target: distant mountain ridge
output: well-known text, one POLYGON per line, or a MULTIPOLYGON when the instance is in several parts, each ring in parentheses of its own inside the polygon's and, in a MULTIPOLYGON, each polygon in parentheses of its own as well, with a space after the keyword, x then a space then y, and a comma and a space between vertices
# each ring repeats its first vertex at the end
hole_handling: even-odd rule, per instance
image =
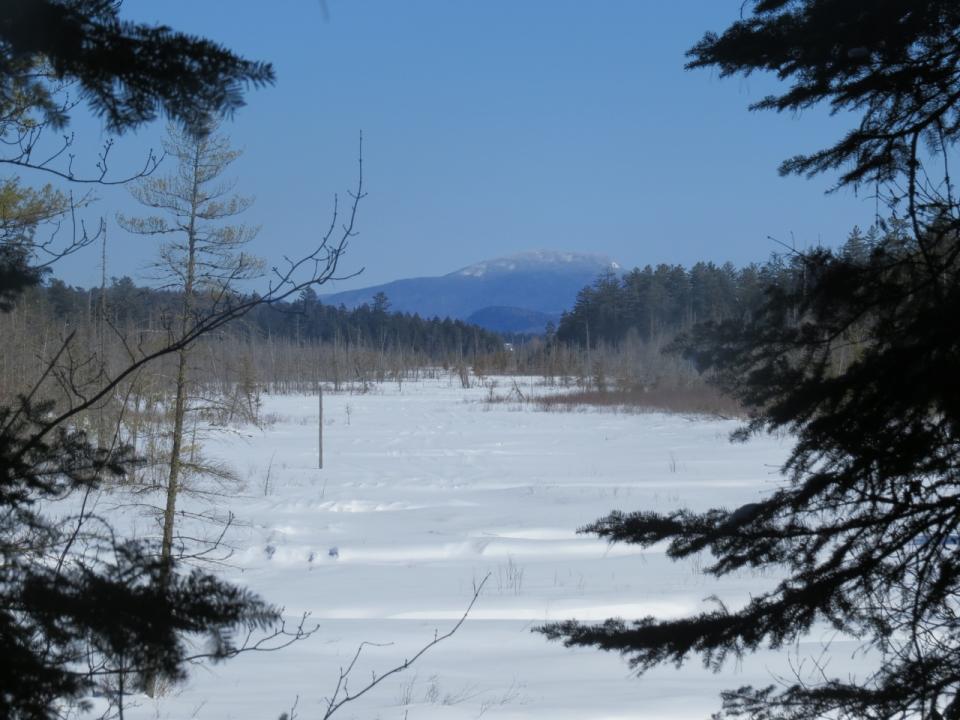
POLYGON ((543 332, 547 325, 552 322, 555 327, 559 324, 562 313, 547 313, 516 307, 492 306, 478 310, 466 318, 466 322, 497 332, 506 333, 539 334, 543 332))
POLYGON ((371 302, 374 295, 382 291, 389 299, 392 310, 430 317, 435 316, 466 320, 498 332, 542 332, 547 322, 558 320, 562 312, 572 307, 578 292, 606 272, 620 273, 620 265, 603 255, 545 250, 537 250, 480 262, 441 276, 403 279, 375 286, 325 295, 320 298, 325 304, 344 305, 350 308, 371 302))

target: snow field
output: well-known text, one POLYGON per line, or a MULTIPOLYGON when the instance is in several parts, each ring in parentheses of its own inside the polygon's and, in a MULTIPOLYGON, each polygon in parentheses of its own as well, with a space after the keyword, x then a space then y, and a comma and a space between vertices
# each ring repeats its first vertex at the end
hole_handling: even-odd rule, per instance
MULTIPOLYGON (((324 395, 324 470, 317 469, 317 398, 300 396, 265 398, 268 427, 213 437, 204 452, 231 464, 244 484, 214 502, 237 518, 226 539, 235 550, 222 574, 283 607, 291 619, 306 611, 320 628, 312 638, 275 653, 249 653, 222 665, 195 669, 188 682, 153 700, 141 696, 127 718, 275 719, 297 700, 297 718, 322 717, 323 698, 333 690, 339 672, 363 641, 389 645, 364 649, 350 689, 399 663, 454 624, 469 603, 475 583, 490 575, 482 594, 461 631, 333 717, 414 720, 438 718, 704 718, 718 708, 720 689, 773 682, 773 673, 789 673, 788 652, 767 652, 728 666, 720 676, 703 670, 697 659, 682 669, 660 668, 637 680, 621 657, 590 650, 570 650, 529 631, 544 620, 682 616, 714 607, 706 598, 714 594, 733 607, 775 580, 749 572, 716 581, 699 573, 707 558, 673 563, 658 549, 611 545, 574 531, 613 510, 736 507, 775 487, 790 441, 766 437, 744 445, 728 443, 734 422, 671 415, 599 412, 539 412, 528 406, 487 403, 488 387, 461 388, 456 377, 376 386, 369 393, 324 395)), ((800 648, 799 655, 817 654, 823 634, 800 648)), ((549 392, 523 379, 524 394, 549 392)), ((148 520, 131 519, 141 533, 152 532, 148 520)))

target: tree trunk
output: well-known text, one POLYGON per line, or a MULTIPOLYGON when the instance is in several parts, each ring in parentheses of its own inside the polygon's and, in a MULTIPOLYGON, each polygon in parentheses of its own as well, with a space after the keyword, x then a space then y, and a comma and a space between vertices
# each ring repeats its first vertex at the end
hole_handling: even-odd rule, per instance
MULTIPOLYGON (((182 347, 178 354, 178 365, 171 451, 164 517, 164 524, 161 554, 162 560, 169 561, 172 557, 172 540, 177 496, 179 489, 184 421, 187 402, 187 364, 189 352, 187 347, 182 347)), ((183 302, 181 322, 181 338, 188 333, 194 298, 196 267, 196 220, 198 205, 201 150, 199 141, 195 147, 193 174, 193 184, 190 202, 190 216, 187 231, 187 264, 183 289, 183 302)))
MULTIPOLYGON (((179 350, 174 411, 174 419, 165 506, 163 516, 163 532, 161 544, 161 557, 163 564, 161 582, 166 586, 172 566, 172 544, 177 498, 179 490, 184 421, 187 403, 187 376, 188 346, 179 350)), ((186 275, 183 288, 183 301, 181 323, 181 337, 185 337, 188 332, 193 303, 196 268, 196 220, 198 209, 200 146, 197 142, 194 158, 192 191, 189 223, 186 230, 188 246, 186 275)), ((156 692, 156 676, 150 674, 144 680, 146 694, 152 698, 156 692)))
POLYGON ((188 352, 186 348, 179 350, 174 411, 174 422, 172 436, 171 450, 164 517, 161 556, 164 561, 169 561, 172 557, 172 540, 180 475, 183 432, 187 398, 187 368, 188 352))

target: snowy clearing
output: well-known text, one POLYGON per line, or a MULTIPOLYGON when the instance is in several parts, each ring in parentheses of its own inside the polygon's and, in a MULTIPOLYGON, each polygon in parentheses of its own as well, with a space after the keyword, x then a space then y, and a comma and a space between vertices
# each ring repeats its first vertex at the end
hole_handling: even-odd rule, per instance
MULTIPOLYGON (((681 670, 663 667, 637 680, 620 657, 589 650, 570 651, 529 630, 543 620, 679 616, 714 607, 711 594, 734 607, 775 579, 746 573, 717 582, 699 573, 704 561, 670 563, 660 550, 611 546, 574 530, 612 510, 733 507, 774 488, 790 442, 768 437, 738 446, 727 441, 735 422, 661 414, 597 412, 544 412, 505 403, 487 404, 488 388, 461 389, 455 377, 431 380, 376 386, 369 394, 327 394, 324 404, 324 470, 317 470, 317 401, 315 397, 269 397, 263 410, 273 421, 263 430, 251 427, 206 441, 206 454, 230 463, 244 483, 213 503, 237 518, 226 539, 236 550, 222 573, 284 608, 291 619, 306 611, 321 626, 313 637, 276 653, 249 653, 222 665, 193 668, 189 681, 154 700, 138 695, 126 718, 188 718, 275 719, 297 701, 296 716, 305 720, 323 715, 323 701, 361 641, 392 644, 364 650, 352 689, 400 662, 456 622, 471 599, 473 584, 491 575, 470 617, 458 633, 426 654, 413 666, 337 712, 336 718, 428 719, 437 718, 704 718, 719 707, 718 691, 750 683, 769 685, 777 673, 789 673, 790 655, 816 655, 831 636, 826 632, 800 647, 728 663, 721 675, 705 671, 696 659, 681 670)), ((125 511, 140 533, 154 532, 150 519, 125 511)), ((99 512, 111 511, 123 502, 116 494, 101 496, 99 512)), ((837 641, 832 649, 847 664, 855 646, 837 641)), ((191 499, 183 507, 202 510, 204 502, 191 499)))

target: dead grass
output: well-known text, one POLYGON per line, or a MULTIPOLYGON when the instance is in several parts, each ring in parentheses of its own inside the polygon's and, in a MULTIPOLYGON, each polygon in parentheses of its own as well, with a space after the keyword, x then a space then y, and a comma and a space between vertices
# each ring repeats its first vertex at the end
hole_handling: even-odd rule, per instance
POLYGON ((539 409, 546 411, 559 410, 571 410, 582 407, 603 408, 613 410, 642 412, 656 411, 714 416, 723 418, 742 417, 746 413, 737 401, 721 394, 715 388, 703 386, 600 391, 589 390, 531 398, 531 402, 539 409))

